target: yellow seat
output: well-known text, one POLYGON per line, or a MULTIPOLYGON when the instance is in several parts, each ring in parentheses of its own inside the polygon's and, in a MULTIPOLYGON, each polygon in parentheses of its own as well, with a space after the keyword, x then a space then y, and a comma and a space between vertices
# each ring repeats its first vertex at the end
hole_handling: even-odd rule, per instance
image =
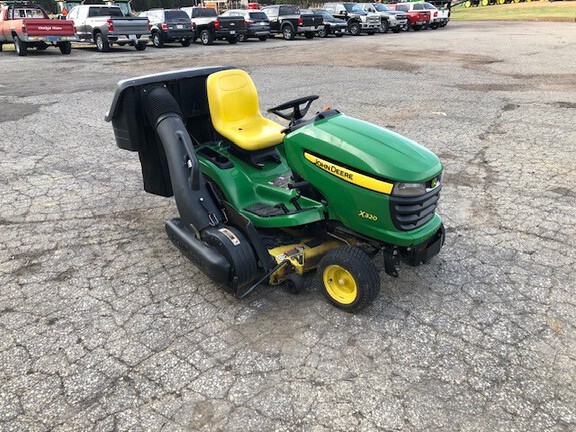
POLYGON ((252 80, 246 72, 242 70, 234 69, 217 72, 208 76, 207 83, 207 92, 211 119, 216 131, 242 149, 252 151, 263 149, 274 146, 282 142, 284 136, 281 131, 285 128, 281 125, 263 117, 260 111, 257 90, 252 80))

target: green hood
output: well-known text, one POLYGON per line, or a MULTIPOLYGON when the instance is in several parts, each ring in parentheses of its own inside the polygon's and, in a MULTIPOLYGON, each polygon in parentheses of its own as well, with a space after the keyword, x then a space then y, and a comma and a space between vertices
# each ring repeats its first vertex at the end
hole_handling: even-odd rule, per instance
POLYGON ((411 140, 391 131, 369 123, 340 114, 305 126, 288 135, 287 141, 297 141, 316 154, 354 169, 385 179, 406 182, 423 182, 439 174, 443 166, 435 154, 411 140), (308 141, 310 145, 303 144, 308 141))

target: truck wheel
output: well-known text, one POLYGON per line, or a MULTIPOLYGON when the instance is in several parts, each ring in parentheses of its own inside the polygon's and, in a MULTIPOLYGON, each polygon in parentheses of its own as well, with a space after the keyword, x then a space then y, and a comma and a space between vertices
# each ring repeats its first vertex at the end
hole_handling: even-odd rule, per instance
POLYGON ((107 37, 101 33, 99 32, 95 34, 94 38, 98 52, 108 52, 110 49, 110 45, 107 37))
POLYGON ((210 45, 213 43, 214 39, 214 38, 212 34, 209 29, 205 29, 201 31, 200 38, 203 45, 210 45))
POLYGON ((154 32, 152 35, 152 42, 154 46, 154 47, 159 48, 163 47, 164 43, 164 41, 160 33, 158 32, 154 32))
POLYGON ((348 30, 351 35, 355 36, 359 36, 361 32, 361 28, 359 23, 355 22, 350 24, 348 30))
POLYGON ((358 312, 373 303, 380 291, 380 282, 378 269, 367 254, 357 247, 341 247, 332 250, 325 255, 320 262, 318 273, 323 292, 328 301, 338 308, 348 312, 358 312))
POLYGON ((71 42, 67 41, 63 41, 65 42, 59 42, 57 45, 62 55, 63 54, 70 54, 72 50, 72 47, 71 42))
POLYGON ((139 41, 134 44, 135 49, 138 51, 143 51, 146 49, 147 45, 148 44, 144 41, 139 41))
POLYGON ((244 34, 240 34, 242 35, 238 35, 238 40, 239 42, 243 42, 247 41, 248 37, 244 34))
POLYGON ((432 30, 436 30, 438 28, 438 24, 432 24, 428 27, 432 30))
POLYGON ((381 27, 380 25, 379 32, 382 33, 387 33, 389 30, 389 24, 387 20, 382 20, 381 23, 381 27))
POLYGON ((329 32, 327 27, 325 26, 321 26, 318 31, 317 33, 318 37, 322 38, 326 38, 327 37, 329 32))
POLYGON ((181 41, 181 45, 184 47, 189 47, 191 44, 191 40, 189 39, 185 39, 181 41))
POLYGON ((238 43, 239 39, 238 35, 234 36, 232 36, 227 38, 228 43, 230 44, 234 44, 238 43))
POLYGON ((268 39, 268 36, 259 36, 258 38, 259 40, 264 42, 265 41, 268 39))
POLYGON ((305 38, 308 39, 313 39, 314 37, 314 32, 305 32, 305 38))
POLYGON ((286 40, 293 40, 295 37, 295 33, 293 27, 290 25, 285 25, 282 29, 283 38, 286 40))
POLYGON ((17 35, 15 35, 14 38, 14 42, 15 50, 18 56, 26 56, 27 54, 27 46, 25 42, 21 41, 17 35))

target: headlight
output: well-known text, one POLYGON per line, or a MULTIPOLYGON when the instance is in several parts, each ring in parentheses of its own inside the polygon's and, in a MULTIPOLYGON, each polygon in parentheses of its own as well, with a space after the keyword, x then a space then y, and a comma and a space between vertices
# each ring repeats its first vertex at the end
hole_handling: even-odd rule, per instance
POLYGON ((411 197, 423 195, 426 193, 426 185, 423 183, 398 183, 393 187, 392 195, 398 196, 411 197))

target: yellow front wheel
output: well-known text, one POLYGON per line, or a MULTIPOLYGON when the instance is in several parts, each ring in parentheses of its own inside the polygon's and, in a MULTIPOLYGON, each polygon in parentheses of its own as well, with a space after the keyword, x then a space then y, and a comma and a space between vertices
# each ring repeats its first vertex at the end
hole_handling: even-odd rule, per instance
POLYGON ((340 309, 350 312, 358 312, 371 304, 377 296, 380 288, 379 274, 378 270, 368 255, 360 249, 355 247, 342 247, 331 251, 322 258, 318 270, 325 297, 333 304, 340 309))
POLYGON ((464 4, 465 9, 466 8, 470 8, 472 5, 472 4, 471 0, 467 0, 464 4))

